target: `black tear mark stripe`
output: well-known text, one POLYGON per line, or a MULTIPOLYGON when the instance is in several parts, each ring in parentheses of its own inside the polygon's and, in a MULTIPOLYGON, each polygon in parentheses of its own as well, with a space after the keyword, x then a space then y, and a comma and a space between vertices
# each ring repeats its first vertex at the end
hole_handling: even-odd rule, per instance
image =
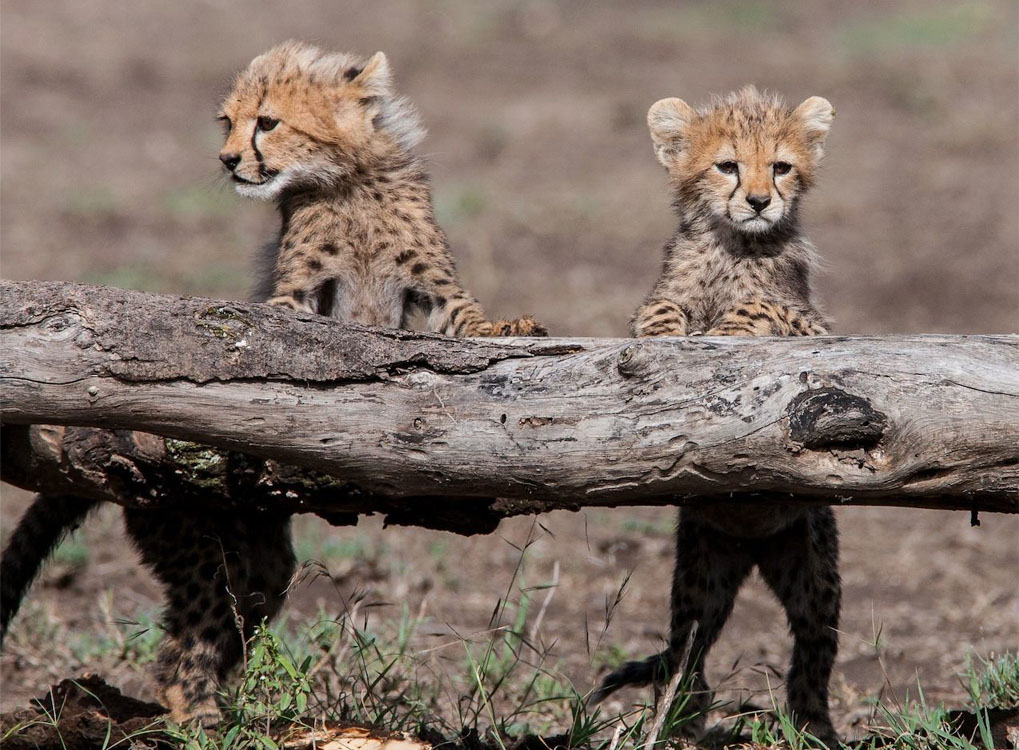
MULTIPOLYGON (((263 157, 256 145, 255 141, 258 131, 257 123, 252 131, 251 140, 251 144, 256 162, 261 165, 263 162, 263 157)), ((261 110, 261 106, 264 100, 265 91, 259 99, 256 110, 256 124, 257 122, 257 112, 261 110)), ((268 82, 264 81, 263 86, 268 87, 268 82)))
POLYGON ((255 142, 257 135, 258 130, 256 127, 252 134, 251 141, 251 147, 253 151, 255 160, 260 166, 264 163, 263 157, 255 142))
POLYGON ((776 192, 780 198, 784 201, 786 201, 785 196, 780 189, 773 172, 772 183, 776 192))
POLYGON ((736 173, 737 179, 736 185, 728 197, 727 201, 731 201, 739 189, 741 185, 741 178, 738 168, 736 173))

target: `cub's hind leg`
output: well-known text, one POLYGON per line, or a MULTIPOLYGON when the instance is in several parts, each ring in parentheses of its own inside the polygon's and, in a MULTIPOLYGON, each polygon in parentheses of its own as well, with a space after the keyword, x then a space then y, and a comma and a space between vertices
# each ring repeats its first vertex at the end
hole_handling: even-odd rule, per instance
POLYGON ((763 579, 775 593, 785 609, 794 641, 793 655, 787 678, 788 706, 798 724, 830 747, 838 747, 838 739, 830 718, 828 685, 837 651, 841 588, 838 566, 838 539, 834 513, 830 507, 812 509, 793 525, 769 538, 761 548, 756 560, 763 579))
POLYGON ((680 511, 676 535, 677 545, 672 591, 670 633, 668 648, 660 654, 635 662, 630 662, 606 677, 591 699, 598 702, 623 685, 662 684, 677 670, 694 621, 697 625, 686 672, 693 675, 689 708, 702 715, 692 727, 695 733, 703 728, 703 716, 710 704, 710 695, 703 668, 708 651, 719 635, 732 610, 738 590, 752 569, 753 561, 744 543, 703 523, 694 509, 684 509, 680 511))
POLYGON ((281 608, 295 563, 290 541, 289 518, 278 514, 248 514, 204 512, 199 516, 189 516, 176 512, 133 510, 125 510, 125 525, 146 564, 166 590, 165 633, 157 658, 156 673, 160 696, 176 722, 195 720, 208 727, 221 719, 215 696, 221 682, 242 657, 244 645, 264 616, 271 619, 281 608))

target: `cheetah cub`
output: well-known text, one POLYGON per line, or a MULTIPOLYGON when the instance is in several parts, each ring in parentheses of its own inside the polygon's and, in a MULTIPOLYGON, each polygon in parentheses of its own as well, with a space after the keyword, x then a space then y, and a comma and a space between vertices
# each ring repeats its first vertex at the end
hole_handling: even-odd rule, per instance
MULTIPOLYGON (((700 332, 710 335, 814 335, 826 333, 826 320, 811 299, 809 277, 815 258, 814 248, 801 231, 798 218, 800 199, 813 184, 834 110, 827 100, 813 96, 794 109, 750 86, 697 110, 675 97, 653 104, 647 116, 656 155, 669 172, 680 227, 666 245, 663 274, 631 322, 634 336, 685 335, 700 332)), ((832 509, 720 505, 680 509, 676 537, 676 559, 671 597, 671 628, 667 650, 641 661, 629 662, 606 677, 592 698, 597 702, 624 685, 662 684, 677 667, 694 622, 697 626, 687 669, 693 680, 692 708, 704 711, 710 702, 703 673, 704 659, 731 612, 738 589, 755 566, 784 607, 794 639, 792 662, 787 677, 788 704, 798 723, 826 744, 837 740, 829 714, 828 683, 836 654, 841 592, 836 524, 832 509)))
POLYGON ((366 61, 349 55, 324 53, 311 45, 289 41, 256 58, 239 77, 221 107, 220 117, 228 131, 220 157, 240 195, 276 201, 283 220, 278 242, 270 248, 269 269, 257 294, 273 304, 369 325, 404 328, 415 308, 427 315, 427 329, 453 336, 545 335, 544 329, 528 315, 514 321, 488 321, 480 304, 460 285, 445 235, 435 222, 428 176, 414 148, 424 134, 410 101, 393 93, 387 58, 381 51, 366 61))
MULTIPOLYGON (((255 296, 274 304, 365 325, 406 328, 413 309, 425 312, 428 329, 454 336, 544 335, 546 331, 529 316, 513 321, 488 321, 479 303, 460 286, 445 236, 434 220, 428 177, 423 163, 412 150, 424 134, 412 104, 393 92, 387 58, 380 52, 366 60, 292 41, 281 44, 253 60, 238 77, 219 110, 228 133, 219 157, 241 195, 275 201, 283 218, 278 240, 268 250, 268 263, 255 296)), ((288 517, 273 513, 209 514, 186 519, 131 509, 125 511, 126 525, 144 561, 167 588, 166 635, 156 664, 161 696, 175 720, 196 719, 211 725, 220 719, 214 692, 240 658, 243 644, 263 618, 271 618, 281 609, 295 564, 288 517)))
MULTIPOLYGON (((435 222, 426 170, 412 149, 424 134, 411 104, 392 91, 387 60, 381 52, 367 60, 341 54, 328 54, 303 43, 287 42, 256 58, 237 79, 220 110, 228 132, 220 157, 242 195, 276 201, 283 219, 278 241, 269 248, 267 268, 258 282, 257 299, 362 324, 405 328, 412 310, 424 311, 428 329, 456 336, 545 335, 544 329, 529 316, 512 321, 488 321, 479 303, 460 286, 444 234, 435 222)), ((195 720, 209 727, 221 719, 215 693, 242 655, 244 643, 263 619, 274 617, 283 605, 295 563, 287 514, 255 511, 186 513, 124 509, 125 526, 142 559, 165 588, 167 603, 163 618, 165 632, 154 668, 160 697, 176 722, 195 720)), ((64 533, 78 526, 98 503, 84 499, 41 495, 21 519, 2 558, 4 574, 0 588, 0 640, 6 632, 28 587, 64 533)))

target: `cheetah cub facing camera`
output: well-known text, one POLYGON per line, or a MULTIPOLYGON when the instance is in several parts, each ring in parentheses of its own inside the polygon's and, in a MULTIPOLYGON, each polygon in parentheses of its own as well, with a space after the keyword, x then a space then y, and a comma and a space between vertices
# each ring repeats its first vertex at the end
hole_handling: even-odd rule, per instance
MULTIPOLYGON (((834 110, 827 100, 813 96, 794 109, 750 86, 699 110, 676 98, 661 100, 650 108, 648 119, 656 155, 668 171, 680 220, 678 229, 666 246, 663 274, 631 322, 634 336, 684 335, 700 332, 710 335, 824 335, 826 320, 811 300, 809 277, 816 251, 798 227, 799 200, 813 183, 834 110)), ((679 513, 668 647, 660 654, 624 665, 606 677, 592 699, 597 702, 622 686, 665 682, 677 668, 695 621, 697 625, 687 669, 693 677, 692 708, 702 711, 709 705, 708 687, 703 676, 704 659, 731 612, 738 589, 755 566, 784 607, 794 639, 793 656, 786 683, 789 707, 799 725, 830 746, 838 741, 829 715, 828 684, 836 653, 841 588, 838 570, 838 540, 834 514, 829 507, 742 506, 718 504, 703 508, 682 508, 679 513)))

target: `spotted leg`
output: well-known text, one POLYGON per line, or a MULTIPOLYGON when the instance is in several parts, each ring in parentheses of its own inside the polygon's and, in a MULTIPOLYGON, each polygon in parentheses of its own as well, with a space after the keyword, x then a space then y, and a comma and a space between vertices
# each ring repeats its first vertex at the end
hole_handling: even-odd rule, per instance
POLYGON ((223 679, 240 660, 245 642, 263 618, 272 618, 282 606, 295 563, 290 541, 289 517, 277 514, 204 512, 200 515, 185 515, 177 512, 126 509, 125 524, 144 561, 164 587, 167 599, 164 617, 165 634, 157 656, 156 675, 160 696, 176 722, 197 720, 204 726, 216 725, 221 717, 215 694, 223 679))
POLYGON ((829 714, 829 681, 837 652, 841 589, 838 567, 838 538, 835 517, 830 507, 811 509, 806 516, 788 528, 769 538, 756 560, 763 578, 779 599, 785 609, 794 641, 793 655, 787 679, 787 693, 789 708, 797 722, 829 747, 837 747, 838 740, 829 714))

